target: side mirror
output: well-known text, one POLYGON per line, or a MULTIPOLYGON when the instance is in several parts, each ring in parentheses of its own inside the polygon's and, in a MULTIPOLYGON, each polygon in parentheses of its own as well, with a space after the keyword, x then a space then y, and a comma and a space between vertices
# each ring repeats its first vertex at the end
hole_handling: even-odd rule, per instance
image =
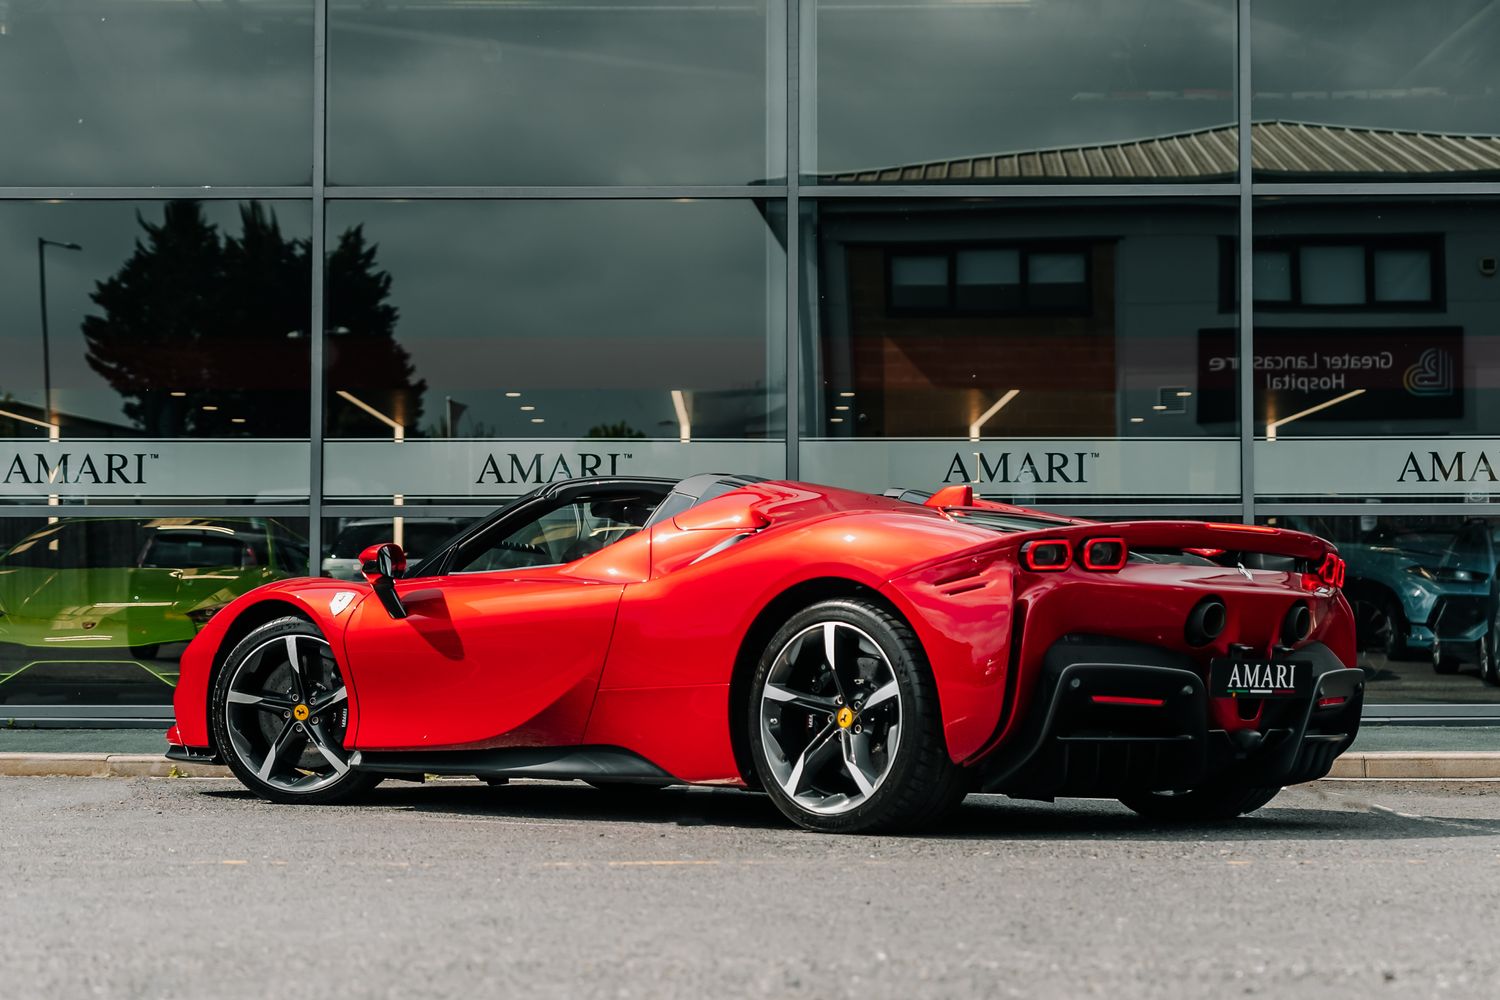
POLYGON ((392 619, 402 619, 408 616, 394 588, 394 579, 400 577, 406 571, 406 557, 402 547, 391 542, 368 546, 360 555, 361 571, 374 590, 383 607, 392 619))

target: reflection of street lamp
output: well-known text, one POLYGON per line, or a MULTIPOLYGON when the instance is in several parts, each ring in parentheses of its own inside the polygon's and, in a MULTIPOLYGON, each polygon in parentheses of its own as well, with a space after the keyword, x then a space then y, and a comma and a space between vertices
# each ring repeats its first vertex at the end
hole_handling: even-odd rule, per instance
POLYGON ((691 439, 691 421, 687 406, 686 396, 683 390, 673 389, 670 393, 679 427, 679 439, 681 443, 689 443, 691 439))
MULTIPOLYGON (((336 395, 345 400, 386 425, 392 429, 394 443, 404 443, 405 429, 403 424, 344 390, 336 390, 336 395)), ((392 519, 393 541, 398 545, 403 545, 404 527, 404 518, 397 516, 392 519)), ((393 506, 404 506, 404 495, 396 494, 393 498, 393 506)))
MULTIPOLYGON (((60 438, 60 429, 57 424, 37 419, 7 410, 0 409, 0 417, 4 417, 9 419, 43 428, 47 431, 49 442, 56 443, 60 438)), ((60 506, 60 494, 48 494, 48 506, 60 506)), ((55 538, 50 544, 50 548, 55 552, 57 544, 55 538)), ((56 523, 57 517, 48 517, 48 524, 56 523)))
POLYGON ((980 441, 982 428, 986 423, 1019 394, 1019 389, 1011 389, 1006 392, 974 421, 969 426, 969 441, 974 442, 980 441))
POLYGON ((56 421, 52 400, 50 376, 50 349, 49 344, 45 262, 45 249, 49 246, 57 247, 73 251, 81 251, 82 247, 78 243, 68 242, 60 242, 37 237, 40 309, 43 355, 43 379, 45 415, 49 424, 55 425, 56 421))
POLYGON ((60 429, 56 424, 26 416, 9 410, 0 409, 0 416, 19 422, 26 423, 46 430, 48 434, 48 440, 54 442, 60 439, 60 429))
POLYGON ((356 397, 350 392, 343 390, 337 390, 336 395, 344 399, 386 425, 393 429, 393 440, 398 443, 404 442, 405 429, 403 424, 356 397))
POLYGON ((1266 427, 1266 441, 1276 441, 1279 427, 1328 408, 1363 394, 1367 390, 1357 389, 1315 405, 1283 418, 1268 421, 1266 427))

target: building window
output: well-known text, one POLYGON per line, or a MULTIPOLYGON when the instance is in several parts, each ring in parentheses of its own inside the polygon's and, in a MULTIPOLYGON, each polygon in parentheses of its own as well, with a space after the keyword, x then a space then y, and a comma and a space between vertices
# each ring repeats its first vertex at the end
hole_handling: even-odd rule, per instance
MULTIPOLYGON (((1388 311, 1439 310, 1443 308, 1442 247, 1441 236, 1377 237, 1352 236, 1256 240, 1252 266, 1256 309, 1267 311, 1388 311)), ((1232 241, 1222 241, 1221 311, 1234 311, 1238 300, 1236 249, 1232 241)))
POLYGON ((973 246, 938 250, 891 249, 887 254, 887 305, 892 314, 953 315, 1010 315, 1043 314, 1088 315, 1091 308, 1088 252, 1081 248, 990 246, 973 246))

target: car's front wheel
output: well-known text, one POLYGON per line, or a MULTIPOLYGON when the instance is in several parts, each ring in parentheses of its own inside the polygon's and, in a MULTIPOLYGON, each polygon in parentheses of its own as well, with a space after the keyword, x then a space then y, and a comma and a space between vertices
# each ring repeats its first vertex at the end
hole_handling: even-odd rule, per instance
POLYGON ((848 599, 820 602, 795 615, 769 642, 755 670, 748 723, 753 760, 760 782, 784 814, 803 827, 824 832, 869 832, 914 829, 937 821, 964 797, 967 774, 948 757, 933 677, 919 643, 907 625, 878 603, 848 599))
POLYGON ((1480 677, 1484 682, 1494 685, 1500 685, 1500 660, 1497 660, 1497 639, 1500 639, 1500 631, 1493 624, 1486 635, 1481 638, 1477 657, 1480 677))
POLYGON ((1186 791, 1172 792, 1142 792, 1120 797, 1122 803, 1145 818, 1162 822, 1202 822, 1227 820, 1255 811, 1268 803, 1281 791, 1280 787, 1258 786, 1229 782, 1186 791))
POLYGON ((366 791, 379 782, 379 777, 351 770, 343 743, 348 721, 348 692, 327 640, 311 622, 290 616, 267 623, 251 632, 232 650, 218 674, 213 688, 211 712, 215 741, 230 768, 246 787, 269 800, 288 803, 332 803, 366 791))

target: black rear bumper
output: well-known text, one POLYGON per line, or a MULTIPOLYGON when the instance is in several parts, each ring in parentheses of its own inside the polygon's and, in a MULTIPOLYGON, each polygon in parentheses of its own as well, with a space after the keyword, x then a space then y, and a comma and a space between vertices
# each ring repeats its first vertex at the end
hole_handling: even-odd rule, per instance
POLYGON ((1257 729, 1232 731, 1210 727, 1209 699, 1204 677, 1184 655, 1156 647, 1080 637, 1057 643, 1048 653, 1023 727, 980 766, 980 789, 1023 797, 1114 797, 1138 791, 1185 790, 1225 780, 1260 786, 1283 786, 1322 778, 1357 735, 1364 690, 1364 671, 1344 667, 1327 647, 1315 643, 1297 650, 1297 657, 1314 661, 1317 678, 1310 698, 1266 701, 1257 729))

